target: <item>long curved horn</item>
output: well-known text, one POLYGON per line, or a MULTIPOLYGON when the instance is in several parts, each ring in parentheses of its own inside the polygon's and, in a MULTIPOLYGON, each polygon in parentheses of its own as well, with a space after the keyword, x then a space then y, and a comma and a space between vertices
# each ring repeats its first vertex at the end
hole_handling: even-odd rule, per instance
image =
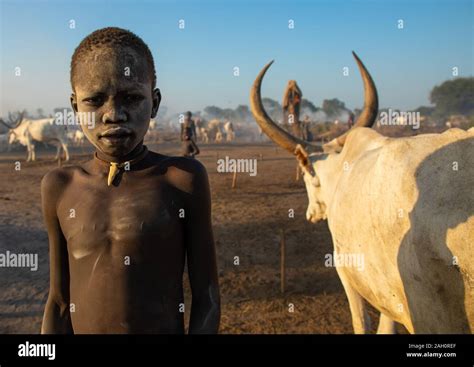
MULTIPOLYGON (((378 98, 377 91, 375 85, 371 76, 362 62, 354 51, 351 51, 358 65, 362 78, 364 86, 364 106, 362 111, 356 122, 353 127, 371 127, 374 123, 376 119, 378 111, 378 98)), ((344 145, 346 138, 350 130, 337 138, 337 141, 340 146, 344 145)))
POLYGON ((14 128, 8 124, 2 119, 0 117, 0 123, 5 126, 9 129, 10 129, 10 130, 14 128))
POLYGON ((311 144, 290 134, 275 123, 267 114, 263 106, 261 99, 261 83, 266 72, 272 64, 273 60, 262 69, 255 80, 250 92, 250 103, 251 111, 256 121, 266 135, 277 144, 288 151, 292 154, 296 154, 295 151, 298 144, 304 147, 309 152, 322 151, 322 148, 311 144))
POLYGON ((13 118, 11 113, 9 113, 9 122, 13 125, 9 125, 4 122, 2 122, 10 128, 10 129, 14 129, 20 125, 23 120, 23 119, 25 112, 26 111, 23 111, 19 113, 17 118, 15 119, 13 118), (15 122, 13 121, 16 120, 15 122))

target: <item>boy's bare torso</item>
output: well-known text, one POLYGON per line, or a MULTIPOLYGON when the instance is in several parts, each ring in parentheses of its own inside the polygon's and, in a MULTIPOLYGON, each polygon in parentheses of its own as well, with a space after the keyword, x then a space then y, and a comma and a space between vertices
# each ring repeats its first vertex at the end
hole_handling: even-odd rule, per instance
POLYGON ((192 189, 193 175, 197 163, 188 159, 168 157, 151 152, 128 171, 121 173, 118 178, 119 183, 109 188, 106 183, 109 165, 96 158, 80 166, 55 170, 57 188, 56 209, 60 227, 67 245, 69 268, 71 322, 75 333, 184 333, 182 276, 185 262, 185 216, 192 189))

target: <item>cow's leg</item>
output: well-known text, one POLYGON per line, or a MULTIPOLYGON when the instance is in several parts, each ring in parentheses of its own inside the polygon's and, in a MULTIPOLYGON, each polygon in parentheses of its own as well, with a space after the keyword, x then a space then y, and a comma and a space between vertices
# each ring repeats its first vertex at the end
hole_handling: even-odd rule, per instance
POLYGON ((57 151, 54 159, 55 161, 59 159, 60 155, 61 146, 59 143, 57 146, 57 151))
POLYGON ((370 316, 368 315, 367 308, 365 302, 363 298, 351 285, 348 279, 345 275, 342 269, 336 267, 339 276, 342 283, 349 302, 350 309, 352 320, 353 328, 355 334, 365 334, 369 332, 370 328, 370 316))
POLYGON ((396 334, 395 322, 390 318, 384 314, 382 312, 380 315, 379 326, 378 324, 377 334, 396 334))
POLYGON ((35 145, 33 144, 31 144, 31 160, 34 161, 36 160, 35 149, 35 145))
POLYGON ((26 148, 27 146, 27 160, 25 161, 29 162, 33 160, 34 160, 34 145, 30 143, 27 143, 26 148))
POLYGON ((61 142, 62 149, 64 150, 65 154, 65 161, 69 161, 69 154, 67 144, 66 144, 63 142, 61 142))

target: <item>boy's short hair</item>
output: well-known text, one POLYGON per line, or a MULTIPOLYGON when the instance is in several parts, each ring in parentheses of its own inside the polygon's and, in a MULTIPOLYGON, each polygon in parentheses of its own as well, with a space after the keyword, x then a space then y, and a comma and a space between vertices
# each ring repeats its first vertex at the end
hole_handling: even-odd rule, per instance
POLYGON ((149 48, 143 40, 133 33, 127 30, 115 27, 107 27, 95 31, 83 39, 77 48, 76 48, 72 57, 70 71, 70 80, 72 88, 74 89, 74 76, 78 63, 90 52, 99 47, 109 47, 113 48, 118 47, 130 47, 140 54, 144 56, 147 62, 149 68, 150 76, 152 80, 152 89, 154 89, 156 85, 156 73, 152 54, 149 48))

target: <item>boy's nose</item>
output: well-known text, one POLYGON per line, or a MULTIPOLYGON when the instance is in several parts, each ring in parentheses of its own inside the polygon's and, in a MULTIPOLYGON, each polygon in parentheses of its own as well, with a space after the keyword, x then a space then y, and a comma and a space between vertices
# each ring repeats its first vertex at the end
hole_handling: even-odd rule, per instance
POLYGON ((110 107, 104 114, 102 120, 105 123, 113 123, 124 122, 128 119, 125 113, 121 107, 116 105, 114 106, 110 106, 110 107))

